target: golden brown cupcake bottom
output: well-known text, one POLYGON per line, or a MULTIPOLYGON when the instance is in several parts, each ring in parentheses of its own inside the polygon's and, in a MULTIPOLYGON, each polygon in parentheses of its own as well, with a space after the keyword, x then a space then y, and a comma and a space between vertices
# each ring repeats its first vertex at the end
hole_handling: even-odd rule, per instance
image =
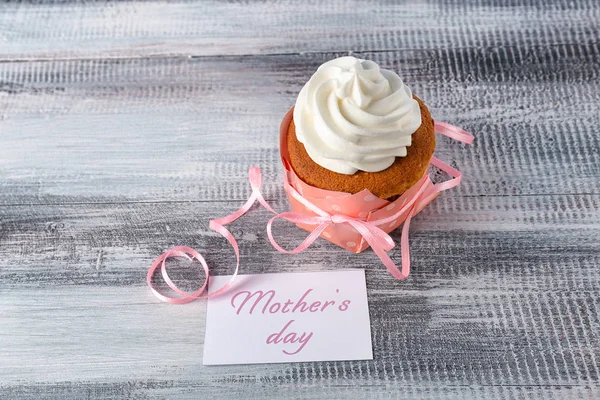
POLYGON ((420 99, 414 96, 420 106, 422 120, 422 124, 412 136, 412 144, 407 149, 407 157, 396 157, 395 162, 385 170, 377 172, 371 172, 359 171, 352 175, 347 175, 334 172, 322 167, 314 162, 307 153, 303 144, 299 142, 296 136, 295 126, 293 118, 288 129, 287 142, 291 165, 299 178, 308 184, 326 190, 346 192, 354 194, 366 189, 375 195, 381 198, 393 200, 410 188, 424 175, 435 148, 435 136, 433 120, 428 109, 420 99))

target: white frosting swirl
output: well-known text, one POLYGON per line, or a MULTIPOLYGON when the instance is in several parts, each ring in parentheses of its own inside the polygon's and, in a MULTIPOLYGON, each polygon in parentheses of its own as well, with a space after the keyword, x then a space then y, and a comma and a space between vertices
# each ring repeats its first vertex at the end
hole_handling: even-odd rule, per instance
POLYGON ((360 170, 370 172, 382 171, 392 165, 396 157, 402 157, 408 155, 406 147, 411 145, 411 135, 421 126, 421 116, 419 104, 413 99, 411 91, 393 71, 382 69, 374 62, 349 56, 335 59, 322 64, 302 89, 296 102, 293 116, 298 140, 303 143, 308 154, 314 162, 327 169, 339 173, 351 175, 360 170))

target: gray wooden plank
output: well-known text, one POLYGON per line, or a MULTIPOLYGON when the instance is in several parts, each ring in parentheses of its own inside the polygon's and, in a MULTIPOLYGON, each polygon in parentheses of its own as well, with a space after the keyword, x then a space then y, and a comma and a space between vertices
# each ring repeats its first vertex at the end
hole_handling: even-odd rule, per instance
POLYGON ((263 1, 136 1, 111 2, 103 0, 91 2, 76 1, 6 2, 0 4, 0 59, 79 58, 132 57, 162 55, 189 55, 258 54, 405 49, 423 49, 503 46, 517 43, 522 45, 535 44, 598 43, 600 8, 595 0, 560 1, 550 0, 543 3, 525 0, 474 0, 458 4, 444 0, 412 2, 338 0, 325 2, 263 1))
MULTIPOLYGON (((228 273, 234 255, 224 238, 208 229, 208 220, 233 212, 242 203, 230 202, 171 202, 167 203, 146 203, 6 206, 0 207, 0 258, 4 260, 0 275, 0 285, 17 290, 25 286, 100 285, 130 286, 143 283, 139 274, 147 268, 152 260, 166 249, 178 244, 184 244, 210 251, 218 274, 228 273)), ((574 281, 554 280, 556 273, 583 273, 582 267, 573 265, 573 271, 561 271, 559 262, 576 258, 592 269, 600 246, 594 238, 600 226, 600 196, 538 196, 460 197, 447 193, 437 199, 415 218, 411 233, 414 264, 423 276, 423 283, 432 278, 446 280, 461 275, 487 273, 496 268, 503 268, 508 275, 540 265, 552 264, 546 283, 537 282, 537 290, 552 290, 562 284, 575 285, 574 281), (444 257, 455 263, 449 270, 441 270, 444 257), (499 258, 495 260, 486 254, 486 248, 492 249, 499 258), (496 265, 479 265, 489 258, 496 265), (436 246, 435 242, 448 244, 436 246)), ((317 242, 305 258, 280 255, 268 244, 265 229, 270 213, 260 209, 233 225, 232 232, 243 245, 247 272, 275 272, 281 268, 297 268, 344 265, 354 259, 381 269, 376 256, 357 256, 341 251, 332 258, 329 253, 335 246, 328 246, 326 241, 317 242)), ((281 245, 291 247, 305 238, 306 233, 292 225, 282 223, 275 226, 281 245)), ((286 210, 287 202, 282 192, 272 204, 278 210, 286 210)), ((397 283, 382 270, 386 283, 395 288, 397 283)), ((580 278, 587 288, 592 277, 580 278)), ((392 236, 399 240, 399 231, 392 236)), ((599 288, 592 285, 589 290, 599 288)))
MULTIPOLYGON (((294 102, 301 85, 320 63, 342 53, 253 57, 182 58, 0 63, 0 81, 4 82, 0 96, 2 146, 0 150, 0 202, 4 204, 38 204, 121 201, 197 201, 241 199, 249 165, 259 165, 264 169, 266 195, 272 197, 280 187, 281 171, 278 160, 278 125, 284 113, 294 102)), ((600 52, 597 45, 563 45, 546 47, 481 50, 476 49, 422 50, 359 54, 398 71, 431 108, 434 117, 470 129, 478 137, 471 148, 440 138, 437 150, 439 157, 453 163, 466 174, 464 184, 456 193, 466 196, 599 193, 600 143, 594 127, 600 124, 597 108, 600 97, 597 75, 600 52)))
MULTIPOLYGON (((56 398, 135 396, 141 398, 192 398, 200 394, 237 397, 247 393, 250 398, 279 398, 294 395, 304 398, 336 397, 341 393, 358 398, 384 398, 389 395, 424 398, 579 398, 598 394, 599 325, 600 261, 598 196, 539 196, 456 197, 449 194, 439 198, 414 221, 411 242, 413 273, 409 279, 400 283, 391 278, 371 251, 355 256, 320 239, 308 252, 295 256, 277 254, 266 240, 264 225, 269 213, 258 209, 231 227, 241 246, 244 273, 325 270, 343 265, 366 269, 373 333, 374 361, 219 367, 202 367, 204 302, 179 307, 159 303, 144 285, 144 275, 153 257, 175 244, 188 244, 205 252, 215 274, 226 274, 233 265, 233 253, 223 239, 205 229, 209 218, 229 212, 237 206, 234 202, 91 204, 0 206, 0 259, 4 260, 0 275, 0 338, 0 396, 11 398, 33 398, 44 392, 56 398)), ((198 271, 176 263, 174 276, 190 290, 198 281, 198 271)), ((299 242, 304 234, 292 226, 277 226, 283 246, 299 242)), ((274 202, 277 208, 285 207, 285 199, 274 202)))

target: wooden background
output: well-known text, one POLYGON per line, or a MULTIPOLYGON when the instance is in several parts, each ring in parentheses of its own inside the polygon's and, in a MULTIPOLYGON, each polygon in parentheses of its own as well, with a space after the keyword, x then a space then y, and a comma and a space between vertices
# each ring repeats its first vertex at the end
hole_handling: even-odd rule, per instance
MULTIPOLYGON (((600 134, 600 4, 594 0, 491 0, 398 2, 381 0, 285 1, 56 1, 0 2, 0 399, 133 398, 137 399, 398 398, 441 399, 600 399, 600 134), (159 303, 144 285, 145 274, 152 260, 172 245, 187 244, 203 252, 217 275, 231 272, 234 258, 228 243, 207 228, 209 219, 234 211, 249 193, 245 172, 253 164, 264 170, 266 198, 280 211, 286 208, 278 155, 278 124, 305 81, 321 62, 350 52, 396 70, 429 106, 435 118, 469 129, 477 138, 471 147, 440 138, 436 154, 465 173, 464 184, 434 201, 411 225, 412 277, 399 283, 389 275, 371 250, 355 256, 322 240, 297 257, 278 254, 265 239, 266 210, 257 210, 231 227, 241 246, 243 273, 328 270, 344 266, 366 269, 374 348, 373 361, 202 367, 205 302, 176 306, 159 303)), ((277 228, 283 245, 290 246, 303 239, 303 232, 283 224, 277 228)), ((196 270, 182 264, 177 280, 191 290, 200 278, 196 270)))

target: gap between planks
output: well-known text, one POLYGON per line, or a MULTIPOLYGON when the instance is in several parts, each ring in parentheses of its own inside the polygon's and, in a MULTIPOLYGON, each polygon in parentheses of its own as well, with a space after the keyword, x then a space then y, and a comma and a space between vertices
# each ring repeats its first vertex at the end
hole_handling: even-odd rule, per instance
MULTIPOLYGON (((143 55, 113 56, 79 57, 21 57, 0 59, 0 64, 39 62, 61 62, 84 61, 92 61, 105 60, 109 61, 120 60, 136 60, 187 59, 227 59, 238 58, 295 56, 337 54, 347 53, 348 55, 370 53, 390 53, 402 51, 425 51, 430 52, 450 50, 444 47, 428 48, 418 48, 399 48, 356 50, 339 49, 322 51, 281 52, 263 53, 253 53, 210 55, 166 53, 143 55)), ((522 46, 529 49, 544 48, 551 48, 567 46, 586 45, 590 46, 600 45, 600 42, 590 41, 585 43, 577 42, 572 42, 528 45, 522 46)), ((452 47, 452 51, 471 49, 480 49, 484 50, 505 49, 517 47, 513 44, 509 45, 482 46, 460 46, 452 47)))
MULTIPOLYGON (((53 203, 0 203, 0 208, 26 206, 34 206, 55 207, 85 205, 121 205, 144 204, 182 204, 221 203, 242 203, 248 200, 247 198, 240 199, 208 200, 158 200, 154 201, 150 200, 112 201, 101 201, 53 203)), ((527 193, 525 194, 488 194, 466 195, 455 194, 455 197, 468 198, 479 198, 477 197, 488 198, 517 197, 549 197, 564 196, 564 193, 545 193, 535 194, 527 193)), ((572 196, 580 197, 584 196, 596 196, 600 194, 591 192, 589 193, 571 193, 567 195, 572 196)), ((269 203, 275 203, 282 199, 279 198, 264 198, 269 203)))

